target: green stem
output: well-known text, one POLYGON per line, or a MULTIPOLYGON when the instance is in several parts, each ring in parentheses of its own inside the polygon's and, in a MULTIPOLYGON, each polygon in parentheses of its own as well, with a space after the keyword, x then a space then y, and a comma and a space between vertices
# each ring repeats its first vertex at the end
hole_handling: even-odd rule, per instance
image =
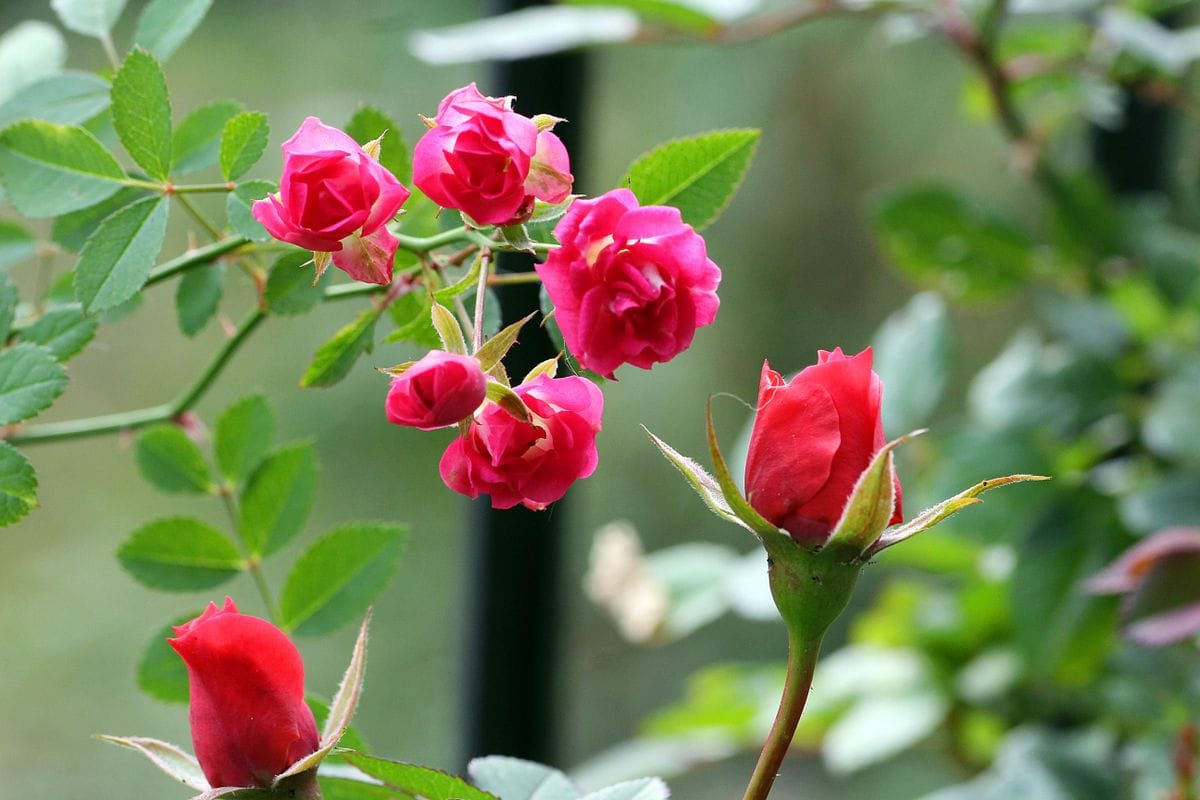
POLYGON ((214 240, 220 240, 222 237, 222 232, 199 211, 192 202, 187 199, 185 195, 176 195, 176 199, 179 203, 192 218, 205 229, 214 240))
POLYGON ((536 272, 530 271, 528 272, 523 272, 500 274, 490 276, 488 280, 488 285, 493 286, 535 283, 541 282, 541 277, 536 272))
POLYGON ((746 790, 743 800, 766 800, 777 776, 781 765, 789 749, 809 693, 820 650, 820 637, 809 641, 795 634, 789 636, 789 658, 785 685, 778 712, 746 790))
POLYGON ((477 353, 482 346, 485 303, 487 292, 488 277, 491 271, 491 250, 487 248, 480 248, 480 272, 476 292, 472 337, 473 343, 473 353, 477 353))
POLYGON ((243 557, 246 561, 248 570, 264 603, 268 618, 273 624, 278 624, 278 612, 261 567, 261 563, 257 557, 248 553, 240 524, 240 517, 231 487, 222 487, 221 496, 237 538, 243 551, 243 557))
POLYGON ((428 237, 417 237, 400 234, 396 234, 401 247, 411 252, 419 254, 426 253, 436 248, 461 241, 469 238, 468 233, 469 229, 465 226, 461 226, 436 235, 428 237))
POLYGON ((170 416, 176 416, 192 407, 207 390, 245 340, 267 316, 262 309, 255 309, 243 322, 232 336, 222 346, 192 385, 175 401, 171 405, 173 412, 170 416))
POLYGON ((237 184, 233 182, 227 182, 225 183, 191 184, 192 185, 171 185, 169 191, 173 194, 202 193, 227 193, 236 189, 237 184))
POLYGON ((249 239, 242 237, 230 237, 205 246, 191 250, 176 258, 163 263, 152 271, 145 284, 148 287, 186 271, 193 267, 212 262, 221 256, 231 252, 251 243, 249 239))

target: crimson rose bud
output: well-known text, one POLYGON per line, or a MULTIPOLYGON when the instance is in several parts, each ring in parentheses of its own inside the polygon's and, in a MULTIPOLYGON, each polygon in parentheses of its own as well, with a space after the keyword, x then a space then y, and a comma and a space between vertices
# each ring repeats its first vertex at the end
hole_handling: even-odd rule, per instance
MULTIPOLYGON (((882 382, 872 369, 871 348, 849 358, 838 348, 831 352, 820 351, 818 363, 803 369, 789 384, 764 361, 756 417, 752 431, 745 472, 745 487, 750 504, 768 521, 788 531, 797 542, 814 545, 824 545, 838 522, 860 475, 868 468, 875 453, 886 443, 881 417, 882 382)), ((894 475, 896 498, 890 525, 903 520, 899 479, 894 475)))
POLYGON ((713 323, 720 303, 716 291, 722 275, 718 266, 707 257, 705 240, 683 221, 679 210, 666 206, 641 206, 629 189, 617 189, 591 200, 575 200, 553 232, 562 245, 535 267, 555 308, 555 316, 567 347, 582 366, 610 379, 615 369, 627 363, 647 370, 656 363, 667 362, 691 345, 697 328, 713 323))
POLYGON ((298 649, 281 630, 265 620, 239 613, 232 599, 226 598, 223 610, 211 603, 201 616, 175 629, 176 638, 167 640, 185 661, 189 677, 190 705, 189 718, 195 752, 206 779, 212 787, 270 787, 274 776, 285 771, 291 764, 319 749, 319 736, 314 718, 304 699, 304 668, 298 649))
POLYGON ((392 423, 429 430, 450 426, 471 415, 485 400, 487 379, 477 358, 435 350, 430 352, 392 382, 386 401, 387 418, 392 423))

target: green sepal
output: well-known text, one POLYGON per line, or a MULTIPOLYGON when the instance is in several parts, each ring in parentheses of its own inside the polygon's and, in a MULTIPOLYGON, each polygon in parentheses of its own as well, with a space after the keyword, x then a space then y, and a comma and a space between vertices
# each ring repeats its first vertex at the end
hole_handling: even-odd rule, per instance
POLYGON ((435 302, 431 306, 431 312, 432 322, 446 351, 455 354, 464 355, 468 353, 466 342, 462 329, 453 313, 439 303, 435 302))
POLYGON ((788 537, 786 533, 760 515, 743 496, 737 486, 729 470, 726 462, 720 450, 716 436, 712 413, 711 396, 706 403, 706 415, 707 437, 716 479, 722 493, 732 513, 742 521, 748 529, 763 540, 781 537, 788 537))
POLYGON ((486 394, 488 400, 497 404, 512 416, 522 422, 529 423, 532 419, 528 408, 521 397, 509 387, 495 381, 488 381, 487 385, 486 394))
POLYGON ((542 375, 545 375, 553 379, 557 376, 560 355, 557 355, 553 357, 545 360, 534 366, 525 376, 521 383, 526 383, 542 375))
POLYGON ((535 311, 506 327, 482 345, 475 355, 484 371, 489 372, 498 365, 516 342, 522 327, 539 312, 535 311))
POLYGON ((860 559, 865 551, 875 543, 889 524, 895 505, 895 472, 893 451, 901 444, 925 432, 918 430, 887 443, 875 453, 869 465, 859 476, 838 521, 825 545, 826 549, 836 552, 846 560, 860 559))

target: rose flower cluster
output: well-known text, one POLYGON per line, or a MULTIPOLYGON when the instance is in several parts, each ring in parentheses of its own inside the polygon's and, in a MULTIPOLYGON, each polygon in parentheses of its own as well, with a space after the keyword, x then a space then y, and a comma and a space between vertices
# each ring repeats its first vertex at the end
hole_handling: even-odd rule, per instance
MULTIPOLYGON (((690 346, 697 328, 715 321, 720 269, 708 258, 704 239, 670 206, 641 206, 629 189, 616 189, 593 199, 573 199, 569 154, 552 128, 563 120, 544 114, 529 118, 513 110, 513 98, 486 98, 472 83, 445 96, 413 151, 413 184, 442 209, 459 211, 468 226, 484 233, 489 226, 519 226, 530 218, 538 203, 567 206, 553 233, 559 243, 535 269, 551 301, 566 345, 581 367, 609 379, 625 363, 645 369, 670 360, 690 346)), ((448 487, 470 497, 489 494, 493 507, 543 509, 562 497, 575 480, 589 476, 597 466, 595 438, 601 426, 603 396, 595 384, 585 378, 541 373, 503 392, 508 404, 489 400, 495 370, 483 368, 477 353, 456 353, 448 346, 396 371, 385 403, 388 421, 424 430, 459 426, 460 433, 441 458, 440 474, 448 487)), ((346 134, 310 117, 283 146, 284 165, 279 192, 254 203, 253 215, 275 238, 313 251, 319 273, 330 262, 357 281, 390 285, 399 241, 388 227, 411 194, 377 159, 380 140, 360 146, 346 134)))

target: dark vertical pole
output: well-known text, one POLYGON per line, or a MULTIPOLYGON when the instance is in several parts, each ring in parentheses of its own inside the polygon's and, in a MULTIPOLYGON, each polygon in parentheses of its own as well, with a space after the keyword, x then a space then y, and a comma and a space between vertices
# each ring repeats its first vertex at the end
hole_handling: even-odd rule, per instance
POLYGON ((1133 194, 1160 191, 1166 187, 1166 157, 1170 126, 1170 110, 1163 104, 1150 102, 1135 94, 1125 93, 1125 117, 1120 127, 1114 130, 1096 129, 1093 136, 1093 150, 1097 164, 1116 194, 1133 194))
MULTIPOLYGON (((473 504, 468 591, 464 749, 467 757, 488 754, 510 755, 548 763, 555 761, 554 703, 561 552, 565 512, 562 500, 551 511, 533 512, 520 508, 497 512, 484 499, 473 504)), ((499 64, 488 82, 481 81, 481 91, 492 96, 516 95, 516 110, 528 116, 547 113, 570 120, 554 129, 573 156, 572 171, 579 181, 583 106, 584 62, 582 54, 561 54, 499 64)), ((531 322, 505 362, 514 381, 556 352, 543 330, 531 322)), ((499 296, 505 325, 539 308, 539 285, 501 286, 499 296)), ((529 257, 504 255, 497 264, 502 271, 531 271, 533 263, 529 257)), ((493 0, 489 12, 500 13, 535 4, 526 0, 493 0)))

